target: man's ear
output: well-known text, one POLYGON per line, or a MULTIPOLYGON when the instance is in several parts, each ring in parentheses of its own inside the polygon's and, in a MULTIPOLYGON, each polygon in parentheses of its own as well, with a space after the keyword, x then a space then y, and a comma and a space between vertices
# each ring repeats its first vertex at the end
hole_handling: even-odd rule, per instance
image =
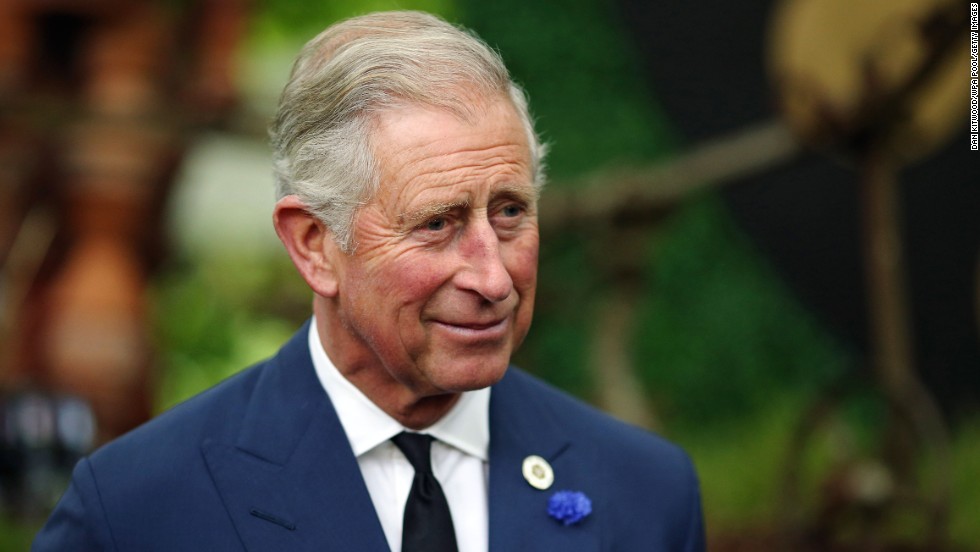
POLYGON ((342 253, 331 232, 322 221, 312 214, 303 202, 296 195, 287 195, 276 203, 273 215, 273 221, 276 232, 286 249, 298 271, 315 293, 325 297, 334 297, 338 294, 339 283, 337 263, 342 253))

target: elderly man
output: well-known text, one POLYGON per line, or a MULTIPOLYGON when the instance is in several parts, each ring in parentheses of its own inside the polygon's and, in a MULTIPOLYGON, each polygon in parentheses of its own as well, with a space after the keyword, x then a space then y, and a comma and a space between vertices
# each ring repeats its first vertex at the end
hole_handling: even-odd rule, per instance
POLYGON ((313 319, 271 359, 245 371, 105 447, 77 465, 71 486, 35 542, 34 550, 194 550, 449 551, 703 550, 703 534, 698 486, 690 461, 682 451, 657 437, 615 421, 507 365, 532 319, 538 249, 537 210, 544 149, 534 133, 524 96, 493 51, 478 39, 430 15, 397 11, 354 18, 331 27, 304 47, 283 94, 273 130, 279 199, 274 212, 274 225, 296 268, 314 292, 313 319))

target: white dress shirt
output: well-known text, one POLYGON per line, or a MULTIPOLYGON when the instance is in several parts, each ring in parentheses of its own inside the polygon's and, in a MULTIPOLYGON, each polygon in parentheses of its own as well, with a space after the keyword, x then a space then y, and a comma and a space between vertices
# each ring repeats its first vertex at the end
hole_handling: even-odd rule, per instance
MULTIPOLYGON (((323 350, 314 319, 310 325, 309 346, 317 377, 330 398, 350 442, 391 551, 401 552, 404 509, 414 476, 414 469, 390 438, 407 429, 383 411, 340 374, 323 350)), ((436 438, 432 446, 431 458, 433 470, 442 487, 451 511, 459 552, 488 552, 487 464, 489 439, 489 409, 490 388, 462 393, 459 400, 445 416, 423 432, 436 438)))

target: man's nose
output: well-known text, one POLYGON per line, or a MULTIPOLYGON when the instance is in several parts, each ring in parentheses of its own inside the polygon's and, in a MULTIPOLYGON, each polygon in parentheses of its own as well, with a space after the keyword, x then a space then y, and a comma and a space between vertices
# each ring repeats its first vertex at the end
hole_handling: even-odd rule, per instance
POLYGON ((513 281, 503 261, 500 239, 487 219, 472 223, 464 232, 460 246, 460 251, 466 266, 457 274, 457 283, 461 288, 473 291, 492 303, 503 301, 512 293, 513 281))

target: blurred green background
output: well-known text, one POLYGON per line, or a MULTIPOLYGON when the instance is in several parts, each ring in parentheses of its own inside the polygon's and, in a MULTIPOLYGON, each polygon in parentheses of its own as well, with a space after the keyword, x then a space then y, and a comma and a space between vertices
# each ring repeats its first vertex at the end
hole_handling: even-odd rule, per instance
MULTIPOLYGON (((700 473, 707 530, 721 550, 728 535, 771 535, 780 520, 780 489, 803 415, 821 398, 833 394, 841 405, 804 451, 801 508, 816 516, 827 475, 843 462, 869 457, 881 444, 883 406, 868 382, 854 374, 858 354, 839 342, 798 301, 766 258, 740 229, 715 191, 690 196, 655 226, 632 254, 643 269, 635 283, 635 324, 624 342, 647 408, 653 413, 657 430, 688 449, 700 473)), ((259 120, 270 116, 292 58, 303 42, 336 19, 373 10, 398 8, 429 10, 470 28, 501 52, 515 79, 527 89, 540 134, 550 143, 549 186, 574 186, 584 175, 608 168, 671 160, 685 149, 657 101, 657 91, 642 74, 636 52, 617 12, 600 0, 574 0, 557 9, 545 3, 506 0, 354 1, 266 0, 258 4, 240 62, 246 110, 259 120)), ((310 293, 274 240, 270 222, 273 194, 268 150, 260 134, 216 132, 202 136, 185 162, 170 210, 172 253, 153 285, 153 316, 158 352, 158 410, 163 410, 274 352, 309 314, 310 293)), ((588 365, 597 305, 614 283, 602 269, 605 232, 579 227, 543 236, 536 322, 515 363, 589 401, 601 403, 602 373, 588 365)), ((956 425, 953 440, 951 541, 968 549, 980 540, 975 514, 980 508, 980 418, 966 416, 956 425)), ((0 550, 24 550, 36 527, 4 521, 0 550)), ((915 530, 896 526, 895 533, 915 530)))

